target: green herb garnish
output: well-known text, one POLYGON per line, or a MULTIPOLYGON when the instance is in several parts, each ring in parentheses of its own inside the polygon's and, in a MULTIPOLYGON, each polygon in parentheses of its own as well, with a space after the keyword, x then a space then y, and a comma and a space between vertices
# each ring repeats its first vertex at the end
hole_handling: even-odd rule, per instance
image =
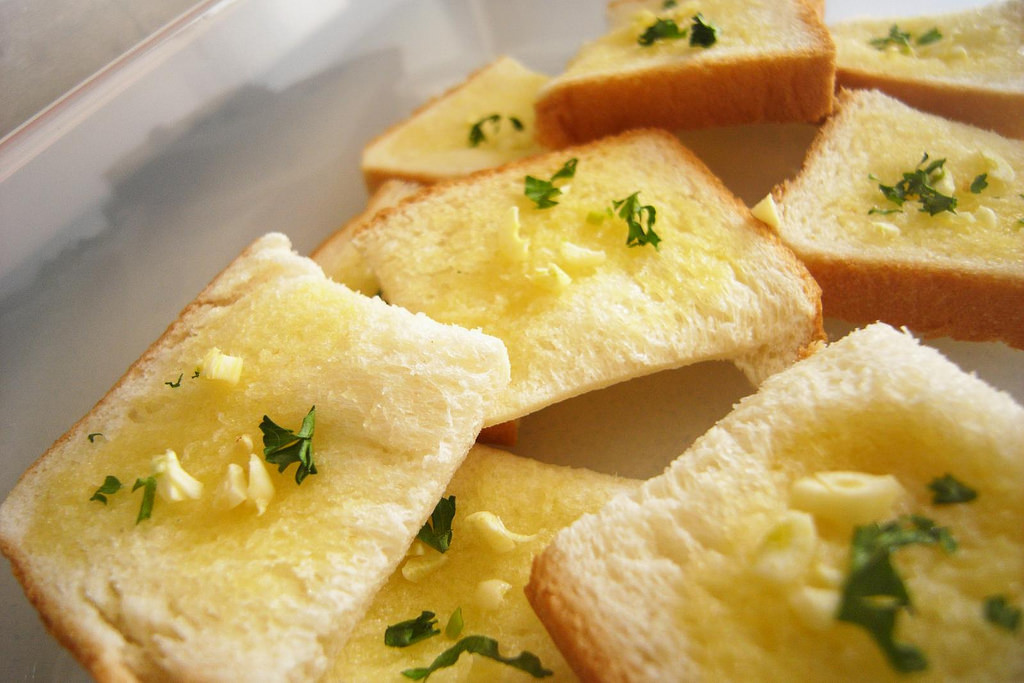
POLYGON ((691 26, 690 45, 694 47, 699 47, 708 48, 715 44, 717 40, 717 27, 705 20, 702 14, 699 13, 693 17, 693 22, 691 26))
POLYGON ((686 37, 687 33, 686 29, 681 29, 673 19, 658 18, 655 22, 644 30, 637 39, 638 44, 645 47, 652 46, 655 42, 663 40, 678 40, 686 37))
POLYGON ((147 478, 138 478, 132 488, 132 492, 140 488, 144 488, 140 509, 137 517, 136 524, 151 517, 157 485, 156 476, 152 475, 147 478))
POLYGON ((934 493, 932 501, 935 504, 952 504, 969 502, 977 497, 977 492, 973 489, 955 478, 951 474, 947 474, 942 477, 936 478, 927 486, 934 493))
POLYGON ((957 545, 948 530, 923 517, 912 515, 883 524, 877 523, 855 527, 851 544, 850 572, 843 587, 842 598, 837 618, 864 628, 880 647, 894 669, 901 672, 921 671, 927 668, 927 659, 918 648, 910 644, 896 642, 893 636, 899 611, 911 608, 911 600, 902 579, 892 565, 891 554, 897 548, 912 544, 939 545, 948 553, 955 551, 957 545))
POLYGON ((554 185, 556 180, 570 179, 574 177, 578 160, 577 158, 571 158, 547 181, 529 175, 525 176, 524 194, 537 205, 538 209, 549 208, 558 204, 554 199, 562 194, 561 190, 554 185))
POLYGON ((983 173, 974 178, 970 186, 970 191, 975 194, 979 193, 983 190, 988 187, 987 177, 987 173, 983 173))
POLYGON ((461 606, 455 609, 448 621, 445 628, 445 636, 448 638, 453 640, 458 638, 464 627, 464 621, 461 606))
MULTIPOLYGON (((902 51, 909 52, 912 47, 911 39, 912 37, 911 33, 899 29, 898 25, 895 24, 890 27, 889 32, 886 36, 869 40, 869 44, 879 50, 883 50, 890 46, 896 47, 902 51)), ((937 26, 933 28, 916 38, 913 42, 920 47, 937 42, 943 37, 937 26)))
POLYGON ((199 369, 195 369, 193 375, 192 374, 192 379, 198 378, 200 375, 200 371, 199 369))
POLYGON ((429 520, 423 526, 417 535, 418 539, 429 546, 442 553, 446 552, 450 546, 453 534, 452 525, 456 509, 456 500, 454 495, 447 498, 442 497, 436 505, 429 520))
POLYGON ((661 239, 653 229, 656 218, 656 209, 650 205, 641 205, 638 198, 639 192, 635 192, 627 198, 612 202, 613 209, 617 212, 618 216, 627 222, 629 230, 626 244, 631 247, 650 244, 657 249, 661 239))
POLYGON ((122 488, 122 484, 117 477, 111 475, 107 475, 102 485, 100 486, 89 500, 91 501, 95 500, 107 505, 107 495, 111 495, 118 492, 122 488))
POLYGON ((295 475, 295 480, 298 485, 309 475, 318 473, 313 458, 312 440, 315 422, 315 406, 312 406, 304 418, 300 430, 296 433, 289 429, 282 428, 265 415, 259 427, 263 433, 264 457, 267 462, 278 466, 278 471, 282 472, 292 463, 299 463, 295 475))
POLYGON ((662 4, 662 9, 669 9, 673 8, 677 6, 677 0, 665 0, 662 4))
POLYGON ((462 653, 466 652, 483 656, 508 665, 528 673, 536 679, 553 675, 552 671, 544 669, 538 657, 526 650, 516 657, 507 658, 500 655, 498 643, 493 639, 478 635, 464 637, 450 648, 441 653, 428 667, 409 669, 402 671, 403 676, 415 680, 425 680, 434 672, 439 669, 454 665, 462 653))
POLYGON ((178 388, 181 386, 181 382, 183 377, 183 373, 181 373, 176 381, 173 382, 169 381, 163 383, 172 388, 178 388))
POLYGON ((94 433, 90 433, 87 437, 90 443, 94 443, 96 438, 101 436, 102 438, 103 434, 99 432, 95 432, 94 433))
POLYGON ((392 647, 406 647, 439 634, 439 630, 435 628, 437 621, 433 612, 423 611, 418 617, 391 625, 386 628, 384 639, 385 645, 392 647))
POLYGON ((1022 610, 1010 604, 1007 598, 1002 595, 994 595, 986 598, 984 602, 983 614, 986 620, 995 625, 1011 632, 1016 632, 1020 628, 1022 617, 1022 610))
MULTIPOLYGON (((485 124, 490 124, 495 134, 499 131, 502 115, 495 113, 481 119, 471 126, 468 137, 468 142, 471 147, 475 147, 486 140, 486 135, 483 129, 485 124)), ((520 119, 514 116, 507 116, 508 121, 516 131, 524 131, 524 125, 520 119)))
POLYGON ((935 160, 924 166, 929 159, 929 155, 925 153, 913 172, 904 172, 900 181, 891 186, 879 183, 878 187, 887 199, 901 206, 908 200, 915 200, 921 203, 921 211, 934 215, 943 211, 954 213, 957 205, 957 199, 953 196, 943 194, 934 188, 933 183, 941 178, 944 173, 943 166, 946 160, 942 159, 935 160))

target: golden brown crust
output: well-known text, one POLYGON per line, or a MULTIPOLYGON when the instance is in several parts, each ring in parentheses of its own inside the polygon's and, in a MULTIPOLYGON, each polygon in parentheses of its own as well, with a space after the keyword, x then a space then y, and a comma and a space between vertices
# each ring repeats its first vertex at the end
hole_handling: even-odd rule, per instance
POLYGON ((838 67, 836 74, 836 88, 857 89, 878 89, 902 101, 912 107, 993 131, 1008 137, 1024 139, 1024 93, 1003 91, 994 88, 977 85, 944 83, 932 81, 910 81, 897 76, 863 71, 847 67, 838 67))
POLYGON ((835 76, 835 48, 828 31, 814 7, 801 0, 799 13, 802 26, 814 36, 815 48, 755 57, 689 62, 632 71, 555 80, 539 94, 535 104, 537 141, 554 149, 634 128, 651 127, 679 130, 748 123, 801 121, 818 122, 831 113, 835 76))
POLYGON ((917 333, 928 337, 946 336, 969 341, 1003 341, 1016 348, 1024 349, 1024 281, 1014 277, 945 270, 898 263, 866 262, 821 258, 807 258, 806 264, 821 286, 823 306, 826 315, 859 324, 883 321, 895 326, 905 326, 917 333))
POLYGON ((564 579, 569 575, 559 569, 558 548, 550 544, 545 551, 534 558, 530 578, 524 590, 528 601, 566 661, 580 680, 586 683, 590 681, 627 681, 626 672, 619 671, 620 661, 599 647, 589 647, 601 641, 594 634, 600 628, 591 618, 575 609, 581 602, 577 597, 574 585, 564 579))

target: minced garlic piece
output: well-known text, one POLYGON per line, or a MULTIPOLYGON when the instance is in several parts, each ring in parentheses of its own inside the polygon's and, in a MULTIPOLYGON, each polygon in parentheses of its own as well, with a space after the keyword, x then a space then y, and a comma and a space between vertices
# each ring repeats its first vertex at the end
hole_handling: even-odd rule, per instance
POLYGON ((901 486, 893 475, 874 475, 858 472, 832 471, 819 473, 797 480, 791 487, 791 503, 793 507, 831 521, 849 525, 863 524, 890 516, 893 504, 904 493, 901 486))
POLYGON ((256 507, 258 516, 263 514, 274 495, 275 489, 269 474, 263 462, 256 454, 252 453, 249 458, 249 478, 246 496, 256 507))
POLYGON ((203 360, 201 376, 211 380, 219 380, 234 384, 238 382, 242 371, 243 361, 241 357, 228 355, 221 352, 219 348, 213 347, 208 351, 203 360))
POLYGON ((429 554, 409 557, 403 565, 401 571, 404 578, 413 583, 417 583, 427 576, 436 571, 448 561, 448 555, 434 552, 429 554))
POLYGON ((762 539, 753 558, 752 569, 756 574, 775 583, 784 584, 800 582, 806 576, 817 549, 817 535, 813 518, 808 514, 803 512, 788 510, 781 517, 767 532, 762 539))
POLYGON ((480 511, 468 515, 464 521, 481 536, 492 550, 499 553, 504 553, 513 550, 517 543, 527 542, 534 539, 535 535, 525 535, 514 533, 508 530, 498 516, 488 511, 480 511))
POLYGON ((780 225, 780 218, 778 212, 777 206, 771 194, 768 194, 753 207, 751 209, 752 215, 766 224, 770 227, 777 230, 780 225))
POLYGON ((554 263, 551 263, 545 266, 539 266, 534 269, 531 279, 548 289, 557 292, 564 291, 573 280, 564 270, 554 263))
POLYGON ((203 489, 203 484, 187 473, 180 465, 177 454, 172 449, 167 449, 165 453, 154 457, 152 461, 152 469, 157 481, 157 493, 164 499, 170 501, 181 501, 187 499, 196 499, 201 496, 203 489))
POLYGON ((606 253, 602 250, 596 250, 585 247, 569 242, 563 242, 560 246, 560 252, 567 266, 580 268, 595 267, 603 263, 607 258, 606 253))
POLYGON ((499 609, 503 606, 505 599, 505 595, 512 585, 500 579, 491 579, 482 581, 477 585, 475 596, 475 601, 478 606, 485 610, 493 611, 499 609))
POLYGON ((224 478, 218 488, 216 496, 216 504, 223 509, 233 509, 246 500, 247 495, 244 469, 239 465, 231 462, 226 470, 224 478))
POLYGON ((526 259, 528 255, 529 242, 521 237, 520 230, 519 207, 511 206, 503 222, 498 231, 499 250, 507 257, 516 261, 521 261, 526 259))
POLYGON ((804 625, 816 631, 823 631, 834 626, 836 622, 836 616, 840 603, 841 597, 838 590, 830 588, 820 588, 808 586, 804 586, 789 593, 788 600, 790 606, 804 625))

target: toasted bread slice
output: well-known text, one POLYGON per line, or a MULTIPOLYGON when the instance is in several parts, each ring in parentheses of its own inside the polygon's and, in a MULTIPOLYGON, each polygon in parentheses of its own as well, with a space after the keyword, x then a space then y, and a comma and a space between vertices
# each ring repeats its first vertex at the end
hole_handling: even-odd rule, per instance
POLYGON ((1023 635, 986 619, 986 605, 1024 605, 1024 407, 901 332, 879 323, 849 335, 768 380, 636 495, 622 496, 559 533, 535 563, 526 595, 580 678, 597 681, 707 680, 906 680, 883 652, 883 641, 896 657, 920 655, 927 669, 915 671, 914 680, 1019 681, 1024 674, 1023 635), (928 542, 903 548, 880 543, 876 552, 867 543, 872 531, 883 529, 909 543, 912 537, 928 542), (957 490, 947 476, 977 492, 971 502, 938 504, 936 492, 957 490), (879 617, 878 642, 857 622, 857 608, 866 622, 879 617), (910 609, 898 607, 900 587, 912 597, 910 609), (885 634, 888 607, 895 627, 885 634), (878 591, 859 590, 873 578, 878 591))
POLYGON ((358 231, 352 240, 380 281, 384 299, 442 321, 483 330, 502 339, 510 352, 513 381, 508 391, 496 394, 486 424, 508 421, 569 397, 637 376, 705 360, 732 359, 754 383, 790 364, 822 339, 818 287, 801 264, 675 137, 661 130, 635 131, 586 145, 536 157, 435 186, 382 213, 358 231), (547 181, 572 164, 576 160, 575 176, 551 183, 562 188, 554 206, 542 209, 524 194, 525 186, 547 181), (628 246, 629 227, 623 211, 640 231, 650 218, 660 242, 628 246))
POLYGON ((534 139, 534 119, 533 104, 537 91, 549 79, 545 75, 532 71, 513 58, 504 56, 474 72, 462 83, 418 108, 412 115, 375 138, 364 148, 361 168, 368 188, 374 192, 386 179, 400 179, 422 183, 429 183, 500 165, 514 159, 543 151, 534 139))
POLYGON ((763 122, 819 121, 831 112, 834 83, 834 46, 818 10, 803 0, 783 0, 767 3, 750 3, 743 0, 682 1, 667 10, 661 0, 623 0, 611 3, 612 28, 607 35, 584 45, 559 76, 554 77, 538 93, 536 105, 537 139, 550 147, 582 142, 631 128, 658 127, 674 130, 763 122), (711 45, 707 30, 695 29, 699 17, 717 29, 711 45), (663 30, 664 38, 645 37, 670 21, 675 30, 663 30))
POLYGON ((1024 349, 1024 176, 1024 143, 918 111, 876 91, 844 91, 840 96, 837 113, 820 132, 798 177, 777 189, 780 237, 805 261, 822 288, 825 315, 861 324, 881 320, 931 336, 945 335, 967 340, 1000 340, 1024 349), (904 172, 916 177, 930 176, 925 202, 916 197, 912 178, 901 191, 904 172), (954 211, 938 210, 949 202, 938 195, 956 198, 954 211), (886 192, 907 195, 902 205, 886 197, 886 192), (942 166, 926 174, 927 168, 944 159, 942 166))
POLYGON ((313 680, 325 670, 378 589, 396 567, 471 446, 482 421, 486 394, 507 381, 507 355, 498 340, 414 315, 330 282, 315 264, 294 254, 284 235, 262 237, 217 277, 128 371, 113 389, 25 474, 0 509, 0 546, 49 629, 98 680, 313 680), (240 358, 240 376, 223 375, 240 358), (144 513, 153 485, 156 489, 148 519, 144 513), (109 487, 108 475, 120 479, 125 488, 109 487), (169 460, 172 449, 184 474, 169 460))
MULTIPOLYGON (((553 672, 555 680, 571 680, 573 674, 527 602, 523 590, 529 576, 532 558, 546 546, 557 530, 568 525, 583 514, 595 512, 615 494, 634 490, 641 482, 580 469, 551 465, 482 446, 475 446, 453 479, 445 496, 454 496, 456 505, 451 546, 444 554, 420 544, 382 589, 325 679, 338 681, 397 680, 403 670, 426 666, 463 636, 484 635, 498 642, 502 656, 514 657, 525 651, 537 656, 543 668, 553 672), (441 635, 406 648, 384 646, 386 627, 418 616, 424 611, 434 612, 441 635), (455 610, 460 608, 464 626, 460 634, 450 636, 442 633, 455 610)), ((521 671, 485 658, 463 656, 455 667, 437 672, 447 680, 484 681, 519 681, 527 677, 521 671)))
POLYGON ((836 23, 830 27, 836 46, 837 83, 840 87, 879 89, 916 108, 998 132, 1009 137, 1024 138, 1024 0, 1008 0, 954 12, 926 16, 852 19, 836 23))

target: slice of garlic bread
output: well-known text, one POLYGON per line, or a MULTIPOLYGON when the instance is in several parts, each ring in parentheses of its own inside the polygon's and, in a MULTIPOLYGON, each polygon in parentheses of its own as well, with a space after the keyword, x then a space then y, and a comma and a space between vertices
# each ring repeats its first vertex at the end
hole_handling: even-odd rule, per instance
POLYGON ((534 115, 533 104, 537 91, 549 78, 527 68, 514 58, 503 56, 474 72, 462 83, 419 107, 410 117, 393 126, 372 140, 363 150, 361 166, 367 187, 374 192, 384 180, 393 179, 429 183, 500 165, 518 158, 543 151, 534 138, 534 115))
MULTIPOLYGON (((380 592, 325 679, 339 681, 400 680, 401 671, 428 666, 437 656, 467 636, 482 635, 497 642, 502 656, 517 657, 525 651, 537 657, 543 669, 553 672, 553 680, 573 680, 573 674, 527 602, 523 590, 529 576, 532 557, 545 547, 557 530, 575 521, 582 514, 594 512, 617 493, 635 490, 641 482, 580 469, 551 465, 482 446, 475 446, 452 480, 445 495, 456 499, 450 546, 443 554, 420 542, 380 592), (388 627, 417 617, 425 611, 433 613, 437 635, 407 647, 386 646, 383 640, 388 627), (461 631, 444 633, 457 609, 463 624, 461 631)), ((518 669, 484 657, 463 655, 455 666, 437 671, 438 680, 481 681, 519 681, 529 678, 518 669)))
POLYGON ((764 122, 819 121, 831 112, 834 83, 834 46, 817 8, 804 0, 776 0, 772 2, 749 2, 745 0, 685 0, 669 3, 659 0, 620 0, 609 4, 611 27, 607 34, 583 45, 558 76, 551 79, 538 93, 536 104, 537 139, 550 147, 582 142, 631 128, 656 127, 677 130, 764 122))
POLYGON ((1024 142, 916 110, 878 91, 841 91, 835 116, 821 129, 798 176, 776 189, 779 235, 803 260, 822 287, 825 315, 860 324, 881 320, 930 336, 946 335, 965 340, 999 340, 1024 349, 1024 142))
POLYGON ((487 424, 508 421, 572 396, 655 371, 713 359, 734 361, 755 384, 808 352, 822 337, 818 287, 804 267, 677 138, 661 130, 639 131, 540 156, 437 185, 382 213, 356 232, 353 241, 380 282, 385 300, 443 321, 482 330, 503 340, 510 352, 512 383, 507 391, 495 394, 487 424))
POLYGON ((471 446, 482 422, 487 394, 508 381, 507 356, 499 340, 408 313, 329 281, 315 264, 294 254, 284 235, 262 237, 220 274, 128 371, 112 390, 27 471, 0 509, 0 546, 48 628, 98 680, 313 680, 325 670, 378 589, 396 567, 471 446))
POLYGON ((622 496, 561 532, 535 562, 526 595, 579 677, 592 681, 728 680, 738 681, 907 680, 1019 681, 1024 675, 1024 632, 1019 623, 1024 594, 1024 408, 907 335, 880 323, 852 333, 768 380, 636 495, 622 496))
POLYGON ((857 18, 834 23, 830 28, 836 47, 836 80, 839 87, 879 89, 916 108, 998 132, 1009 137, 1024 138, 1024 0, 1007 0, 947 13, 883 18, 857 18))

